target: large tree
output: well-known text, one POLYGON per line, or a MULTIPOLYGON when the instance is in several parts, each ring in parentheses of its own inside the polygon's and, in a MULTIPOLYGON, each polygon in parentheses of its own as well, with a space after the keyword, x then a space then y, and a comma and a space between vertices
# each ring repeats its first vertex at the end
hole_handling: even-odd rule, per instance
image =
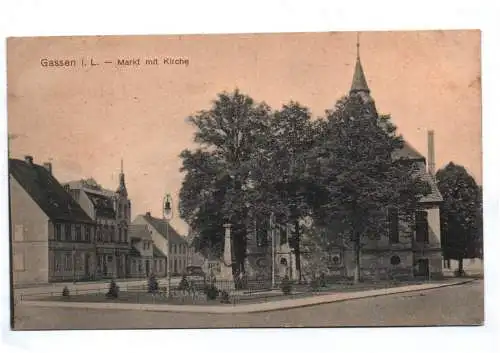
POLYGON ((313 205, 319 190, 314 174, 310 173, 309 153, 315 141, 316 131, 309 109, 296 102, 292 101, 282 107, 282 109, 274 113, 270 122, 268 139, 254 151, 255 153, 253 173, 254 179, 254 204, 258 205, 257 209, 264 219, 268 219, 270 212, 274 214, 277 223, 283 226, 293 225, 293 230, 290 245, 294 251, 296 268, 300 282, 301 279, 301 230, 300 223, 301 219, 311 216, 313 205))
POLYGON ((360 278, 360 254, 366 238, 377 238, 387 233, 387 208, 394 207, 399 209, 399 218, 408 222, 412 220, 420 198, 429 192, 429 186, 417 177, 415 171, 417 166, 405 159, 393 159, 394 151, 402 147, 404 142, 401 136, 396 134, 396 127, 390 122, 390 116, 379 116, 371 102, 356 94, 352 94, 338 101, 333 111, 327 111, 327 118, 322 121, 322 137, 318 138, 315 150, 319 178, 319 182, 326 187, 329 200, 315 210, 314 217, 318 225, 322 225, 329 229, 331 236, 340 237, 346 245, 354 249, 355 261, 354 281, 358 282, 360 278))
POLYGON ((482 194, 481 189, 477 184, 473 177, 468 173, 464 167, 451 162, 436 173, 436 178, 438 183, 438 187, 443 197, 443 201, 440 212, 441 218, 441 230, 443 254, 446 259, 457 259, 459 263, 458 275, 463 275, 463 259, 478 257, 482 256, 482 194))
POLYGON ((216 249, 222 249, 223 235, 222 225, 227 222, 232 224, 232 237, 237 271, 243 271, 247 232, 247 220, 250 192, 248 191, 251 178, 252 160, 255 148, 265 141, 269 122, 270 108, 264 103, 257 104, 250 97, 236 90, 231 93, 220 93, 209 110, 203 110, 187 119, 196 127, 194 141, 200 145, 196 151, 185 150, 181 154, 183 165, 181 170, 185 175, 180 194, 180 208, 181 216, 201 237, 201 244, 216 249))

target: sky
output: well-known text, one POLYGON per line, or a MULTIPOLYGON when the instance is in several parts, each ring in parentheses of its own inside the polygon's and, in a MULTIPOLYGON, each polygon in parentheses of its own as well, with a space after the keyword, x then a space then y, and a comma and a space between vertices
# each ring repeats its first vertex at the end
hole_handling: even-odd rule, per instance
MULTIPOLYGON (((185 119, 200 110, 209 108, 219 92, 239 89, 259 102, 263 101, 276 110, 291 99, 309 107, 316 118, 349 91, 356 58, 356 32, 331 32, 325 33, 162 36, 69 37, 12 38, 7 41, 8 124, 11 158, 33 155, 35 163, 52 162, 54 175, 61 182, 92 177, 105 188, 116 189, 122 160, 133 216, 148 212, 161 217, 161 203, 164 192, 170 192, 177 203, 182 180, 180 153, 183 149, 194 149, 193 129, 185 119), (43 67, 42 60, 76 59, 76 67, 43 67), (189 65, 162 65, 165 57, 189 59, 189 65), (118 66, 117 59, 140 59, 141 66, 118 66), (159 58, 160 65, 145 65, 145 59, 159 58), (82 58, 88 66, 82 67, 82 58)), ((365 74, 379 113, 390 114, 399 131, 409 143, 423 154, 427 154, 427 130, 435 130, 436 170, 451 161, 463 165, 480 184, 482 179, 481 128, 481 39, 479 31, 416 31, 412 32, 360 32, 360 54, 365 74)), ((187 226, 176 213, 172 223, 181 233, 187 232, 187 226)))

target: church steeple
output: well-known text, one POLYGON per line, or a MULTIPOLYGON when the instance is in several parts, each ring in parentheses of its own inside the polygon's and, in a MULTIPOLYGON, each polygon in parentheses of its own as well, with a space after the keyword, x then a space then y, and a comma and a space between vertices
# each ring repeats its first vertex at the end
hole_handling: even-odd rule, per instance
POLYGON ((121 159, 121 167, 119 177, 119 186, 116 192, 122 196, 123 196, 127 197, 128 195, 125 183, 125 178, 123 170, 123 159, 121 159))
POLYGON ((368 94, 370 93, 363 69, 361 63, 359 50, 360 46, 359 39, 359 32, 357 35, 357 55, 355 69, 352 83, 350 92, 351 94, 359 92, 364 92, 368 94))

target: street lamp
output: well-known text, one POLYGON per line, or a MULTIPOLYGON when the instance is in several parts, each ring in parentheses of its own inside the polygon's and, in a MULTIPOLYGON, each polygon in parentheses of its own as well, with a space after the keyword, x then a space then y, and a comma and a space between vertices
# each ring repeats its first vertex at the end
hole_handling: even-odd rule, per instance
POLYGON ((77 282, 76 281, 75 275, 76 259, 75 257, 76 249, 75 245, 73 245, 72 252, 72 259, 73 279, 73 283, 77 282))
POLYGON ((275 241, 275 217, 274 213, 271 213, 270 220, 270 230, 272 246, 272 286, 273 290, 275 287, 275 257, 276 249, 275 251, 276 246, 275 241))
POLYGON ((173 217, 172 199, 171 195, 167 193, 164 197, 162 204, 162 209, 163 221, 166 226, 167 250, 166 273, 167 271, 167 297, 170 297, 171 275, 170 262, 171 259, 170 256, 170 242, 169 229, 169 225, 168 221, 172 219, 173 217))

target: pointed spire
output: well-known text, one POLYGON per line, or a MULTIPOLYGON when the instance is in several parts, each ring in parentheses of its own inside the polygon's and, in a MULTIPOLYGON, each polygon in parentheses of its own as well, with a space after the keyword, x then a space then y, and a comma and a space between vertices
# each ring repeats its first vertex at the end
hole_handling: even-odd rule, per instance
POLYGON ((125 178, 123 170, 123 159, 121 159, 121 167, 119 177, 119 186, 116 192, 123 196, 127 197, 128 195, 125 183, 125 178))
POLYGON ((355 69, 351 88, 350 93, 363 92, 370 93, 365 76, 361 63, 360 56, 360 52, 359 31, 357 34, 357 55, 355 69))

